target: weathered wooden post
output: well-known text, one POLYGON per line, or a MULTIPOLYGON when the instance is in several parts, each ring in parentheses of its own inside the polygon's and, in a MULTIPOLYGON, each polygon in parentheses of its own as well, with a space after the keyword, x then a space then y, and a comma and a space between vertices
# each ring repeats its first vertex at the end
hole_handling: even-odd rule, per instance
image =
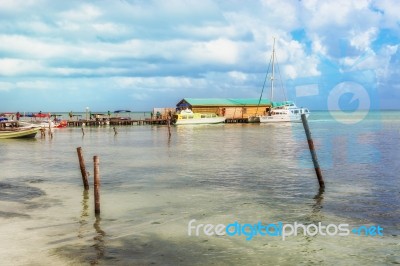
POLYGON ((308 143, 309 148, 313 162, 315 170, 319 184, 320 188, 324 188, 325 186, 321 170, 319 164, 316 152, 314 146, 307 120, 306 115, 302 113, 301 117, 303 125, 306 135, 308 143))
POLYGON ((114 128, 113 126, 114 131, 114 135, 117 135, 118 133, 115 126, 114 128))
POLYGON ((169 138, 171 138, 171 125, 170 127, 171 122, 171 118, 169 115, 167 118, 167 122, 168 128, 169 138))
POLYGON ((84 128, 83 127, 81 128, 83 136, 85 135, 84 128))
POLYGON ((82 178, 83 183, 84 187, 85 190, 89 190, 88 176, 88 172, 87 174, 85 164, 84 158, 82 152, 82 148, 80 147, 78 147, 77 150, 79 161, 82 178))
POLYGON ((95 209, 95 214, 100 214, 100 191, 99 193, 100 188, 100 184, 99 167, 99 160, 98 156, 94 156, 93 158, 94 164, 94 191, 95 209))

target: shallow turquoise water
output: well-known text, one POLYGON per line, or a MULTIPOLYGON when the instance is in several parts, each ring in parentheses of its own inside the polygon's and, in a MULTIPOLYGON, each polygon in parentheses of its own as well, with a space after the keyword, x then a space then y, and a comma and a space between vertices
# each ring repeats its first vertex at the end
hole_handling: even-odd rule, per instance
POLYGON ((9 264, 42 264, 47 262, 58 264, 90 263, 113 264, 188 264, 192 265, 217 264, 367 264, 400 263, 399 254, 400 213, 399 172, 400 125, 399 112, 372 112, 361 122, 353 124, 359 118, 314 111, 309 121, 326 184, 325 192, 320 193, 310 158, 302 124, 282 125, 231 124, 173 127, 170 140, 165 126, 141 126, 119 127, 117 136, 111 127, 86 128, 84 137, 79 127, 55 130, 53 139, 7 140, 0 142, 1 171, 0 176, 0 260, 9 264), (384 228, 384 236, 293 236, 283 241, 279 238, 256 236, 249 242, 242 236, 188 236, 188 222, 195 218, 197 223, 227 224, 237 221, 241 223, 278 223, 347 223, 352 226, 379 225, 384 228), (101 190, 101 216, 96 218, 93 213, 93 191, 83 192, 76 151, 79 146, 83 148, 87 166, 92 181, 93 155, 100 156, 101 190))

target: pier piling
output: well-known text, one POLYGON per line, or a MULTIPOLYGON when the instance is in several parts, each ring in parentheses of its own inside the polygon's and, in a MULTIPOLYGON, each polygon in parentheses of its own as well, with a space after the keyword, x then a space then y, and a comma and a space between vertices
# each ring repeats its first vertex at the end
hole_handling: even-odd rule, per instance
POLYGON ((169 138, 171 138, 171 124, 170 126, 171 122, 171 119, 169 115, 167 119, 168 130, 169 138))
POLYGON ((98 156, 94 156, 93 158, 94 164, 94 191, 95 209, 95 214, 100 214, 100 191, 99 193, 100 188, 100 184, 99 167, 99 160, 98 156))
POLYGON ((314 166, 318 181, 320 188, 325 188, 325 186, 321 170, 319 164, 316 152, 314 146, 313 141, 311 135, 310 129, 309 128, 307 119, 305 114, 302 114, 301 117, 303 125, 306 135, 308 143, 309 148, 314 166))
POLYGON ((88 176, 88 172, 87 174, 85 164, 84 158, 82 152, 82 148, 80 147, 78 147, 77 150, 80 167, 81 172, 82 176, 82 179, 84 187, 85 190, 89 190, 88 176))

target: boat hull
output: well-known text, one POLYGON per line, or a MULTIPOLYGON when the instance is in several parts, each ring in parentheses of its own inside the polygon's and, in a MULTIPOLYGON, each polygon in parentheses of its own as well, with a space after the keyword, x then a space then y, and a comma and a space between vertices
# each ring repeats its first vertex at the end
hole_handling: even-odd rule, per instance
POLYGON ((225 121, 225 117, 217 117, 213 118, 203 118, 185 119, 179 119, 175 121, 175 125, 182 125, 201 124, 213 124, 224 123, 225 121))
POLYGON ((260 123, 260 116, 252 116, 248 118, 248 123, 260 123))
POLYGON ((30 128, 32 129, 27 129, 9 130, 1 130, 0 133, 0 139, 7 139, 26 138, 34 138, 40 129, 41 128, 30 128))
POLYGON ((174 115, 173 119, 175 125, 183 125, 204 124, 216 124, 225 122, 226 118, 222 116, 218 116, 217 114, 213 113, 194 113, 189 109, 185 109, 174 115))
MULTIPOLYGON (((272 123, 289 122, 301 122, 301 115, 289 115, 291 116, 283 115, 274 115, 270 116, 260 116, 260 123, 272 123)), ((308 112, 306 115, 306 118, 308 118, 309 114, 308 112)))

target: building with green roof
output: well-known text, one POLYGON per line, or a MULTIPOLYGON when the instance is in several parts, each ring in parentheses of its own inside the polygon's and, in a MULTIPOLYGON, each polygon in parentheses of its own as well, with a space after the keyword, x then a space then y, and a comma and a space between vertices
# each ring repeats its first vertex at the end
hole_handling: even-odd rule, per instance
POLYGON ((227 118, 236 119, 244 119, 250 116, 259 115, 263 114, 271 107, 271 103, 268 99, 250 98, 184 98, 176 105, 178 109, 190 109, 196 113, 214 113, 227 118))

